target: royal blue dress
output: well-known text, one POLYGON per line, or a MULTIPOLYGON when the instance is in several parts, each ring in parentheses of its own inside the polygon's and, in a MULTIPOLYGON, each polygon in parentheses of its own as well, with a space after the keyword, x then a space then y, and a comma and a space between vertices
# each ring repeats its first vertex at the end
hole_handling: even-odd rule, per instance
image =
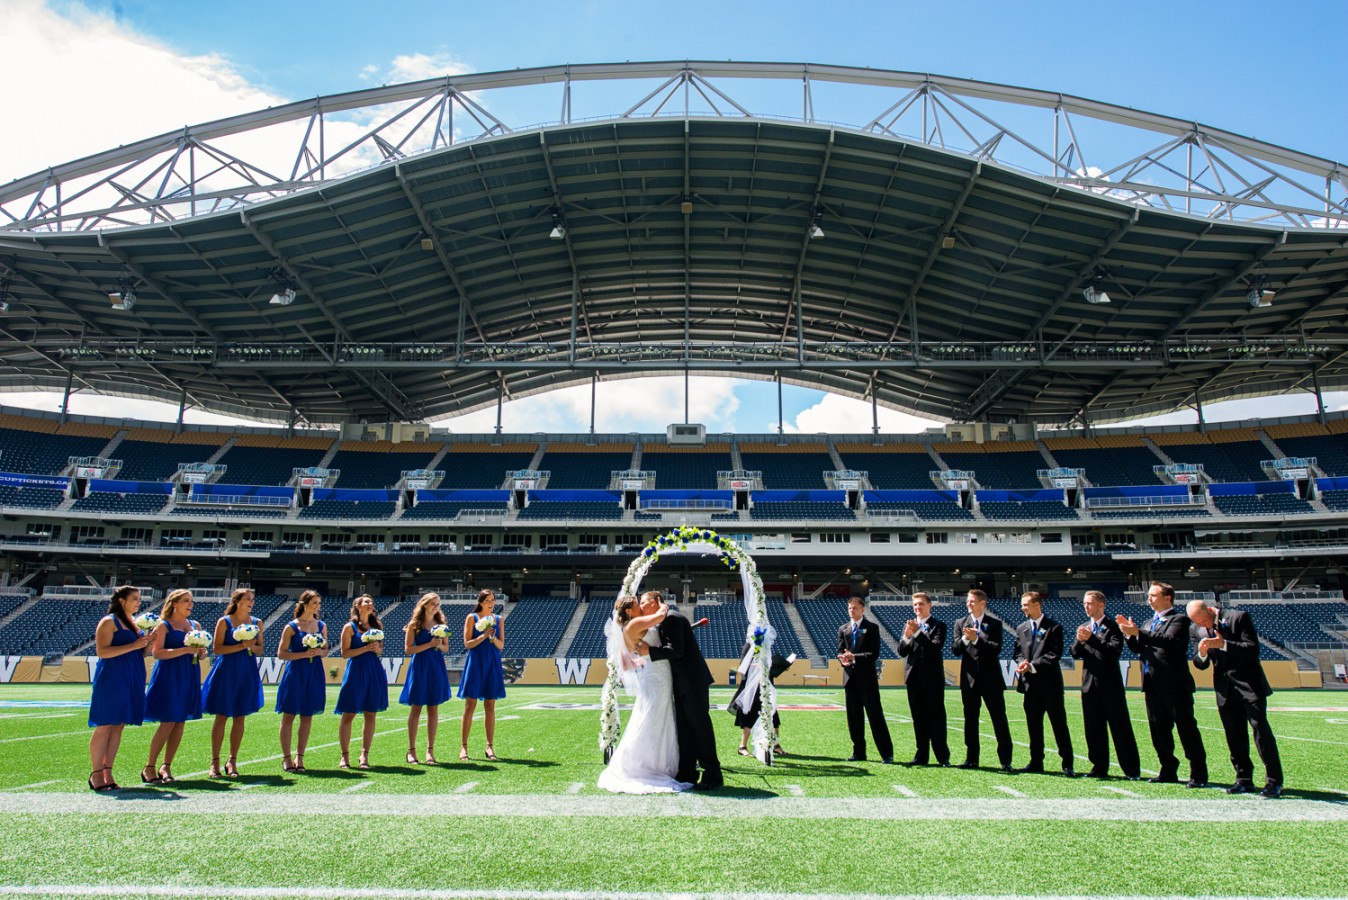
MULTIPOLYGON (((145 708, 145 669, 143 652, 131 651, 115 657, 98 660, 95 670, 87 725, 92 727, 110 725, 142 725, 145 708)), ((113 619, 115 629, 111 643, 112 648, 131 644, 141 636, 138 629, 126 629, 115 615, 113 619)))
MULTIPOLYGON (((444 654, 436 648, 414 654, 399 700, 402 705, 437 706, 450 699, 451 694, 444 654)), ((414 645, 423 645, 433 640, 429 630, 422 628, 415 636, 414 645)))
MULTIPOLYGON (((348 660, 334 710, 335 714, 351 714, 384 711, 388 706, 388 683, 387 674, 377 653, 363 653, 348 660)), ((363 632, 359 625, 353 622, 353 648, 362 646, 361 636, 363 632)), ((418 656, 428 655, 429 651, 418 656)))
MULTIPOLYGON (((324 675, 325 665, 322 658, 308 658, 288 660, 278 684, 275 709, 278 713, 302 716, 312 716, 323 712, 326 704, 326 681, 324 675)), ((292 652, 301 652, 307 649, 302 642, 306 632, 301 631, 297 619, 289 623, 292 632, 288 650, 292 652)), ((318 624, 318 632, 326 638, 326 626, 321 620, 318 624)))
MULTIPOLYGON (((203 709, 207 715, 221 715, 233 717, 249 715, 263 709, 264 702, 261 678, 251 652, 242 651, 216 657, 202 687, 203 709)), ((222 617, 227 626, 224 641, 226 647, 241 643, 233 638, 234 624, 226 617, 222 617)), ((251 623, 260 626, 260 621, 255 617, 251 617, 251 623)))
MULTIPOLYGON (((501 654, 495 644, 487 640, 470 649, 456 695, 461 699, 496 700, 506 696, 501 654)), ((493 630, 496 638, 500 639, 502 632, 501 619, 497 616, 493 630)), ((474 613, 474 627, 480 618, 474 613)))
MULTIPOLYGON (((145 719, 149 721, 176 723, 197 720, 202 718, 202 701, 201 680, 197 656, 183 655, 155 662, 145 697, 145 719)), ((176 629, 165 619, 163 623, 167 630, 163 647, 167 650, 182 649, 187 632, 176 629)), ((200 628, 197 622, 191 621, 188 629, 200 628)))

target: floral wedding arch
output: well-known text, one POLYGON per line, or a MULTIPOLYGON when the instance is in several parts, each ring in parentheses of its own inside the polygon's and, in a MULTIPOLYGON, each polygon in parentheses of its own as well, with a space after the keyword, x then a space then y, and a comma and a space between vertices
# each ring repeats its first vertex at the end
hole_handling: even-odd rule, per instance
MULTIPOLYGON (((620 596, 639 594, 641 582, 654 564, 663 556, 682 554, 717 555, 730 570, 738 569, 741 576, 747 620, 746 641, 752 648, 740 673, 744 686, 741 696, 751 698, 756 691, 761 700, 761 711, 751 733, 754 755, 765 764, 772 765, 772 751, 778 742, 773 720, 776 707, 776 691, 766 674, 770 669, 775 631, 768 619, 764 588, 755 563, 751 556, 734 541, 709 529, 683 525, 650 541, 630 565, 623 582, 620 596)), ((617 743, 620 729, 618 699, 624 682, 616 664, 611 658, 607 665, 607 677, 601 692, 601 725, 599 744, 606 762, 617 743)))

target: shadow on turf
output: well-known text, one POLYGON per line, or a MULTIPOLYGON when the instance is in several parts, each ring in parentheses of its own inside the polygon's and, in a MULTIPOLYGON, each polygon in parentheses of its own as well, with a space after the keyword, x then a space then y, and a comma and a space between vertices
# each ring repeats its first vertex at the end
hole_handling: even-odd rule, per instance
POLYGON ((1348 795, 1324 791, 1291 789, 1284 789, 1282 797, 1288 799, 1297 799, 1328 803, 1339 805, 1348 805, 1348 795))

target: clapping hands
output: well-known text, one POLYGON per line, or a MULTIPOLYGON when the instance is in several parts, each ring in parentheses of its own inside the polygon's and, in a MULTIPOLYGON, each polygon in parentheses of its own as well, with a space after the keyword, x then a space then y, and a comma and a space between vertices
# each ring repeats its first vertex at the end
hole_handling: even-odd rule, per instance
POLYGON ((1136 637, 1140 632, 1140 630, 1131 617, 1120 614, 1116 616, 1116 622, 1124 634, 1129 637, 1136 637))
POLYGON ((918 620, 912 619, 905 622, 904 633, 904 639, 911 639, 917 633, 920 628, 920 624, 918 620))
POLYGON ((1076 631, 1076 639, 1081 642, 1087 641, 1091 635, 1091 629, 1084 624, 1079 626, 1076 631))

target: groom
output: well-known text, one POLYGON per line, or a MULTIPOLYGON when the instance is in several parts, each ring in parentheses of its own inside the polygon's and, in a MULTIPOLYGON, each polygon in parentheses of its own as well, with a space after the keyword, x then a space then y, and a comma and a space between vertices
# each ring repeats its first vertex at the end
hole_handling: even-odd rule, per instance
MULTIPOLYGON (((709 712, 709 686, 714 680, 697 643, 691 624, 671 605, 665 619, 657 628, 661 646, 649 647, 649 657, 654 660, 670 660, 673 685, 672 687, 679 755, 679 767, 675 777, 680 782, 694 783, 694 790, 712 790, 724 786, 724 780, 717 754, 712 722, 709 712), (700 782, 696 771, 700 764, 702 774, 700 782)), ((659 591, 649 591, 642 594, 640 602, 641 615, 649 615, 655 612, 664 599, 659 591)))

